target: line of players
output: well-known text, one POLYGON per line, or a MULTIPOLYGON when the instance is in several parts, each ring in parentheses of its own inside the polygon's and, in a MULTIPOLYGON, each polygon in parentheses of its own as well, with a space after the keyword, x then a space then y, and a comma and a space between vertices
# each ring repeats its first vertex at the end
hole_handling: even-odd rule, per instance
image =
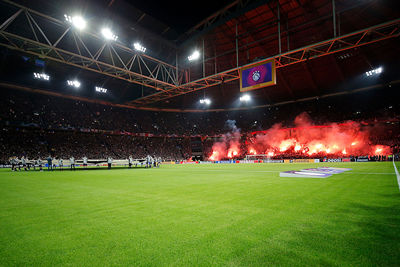
MULTIPOLYGON (((36 160, 29 160, 23 156, 19 160, 18 157, 12 157, 8 160, 11 165, 11 171, 21 171, 21 167, 26 171, 30 170, 32 166, 35 171, 37 166, 42 172, 45 165, 45 161, 43 161, 39 158, 36 160)), ((159 167, 162 161, 161 157, 153 157, 148 155, 144 161, 140 165, 141 167, 145 166, 145 168, 159 167)), ((47 169, 52 171, 56 169, 57 165, 53 163, 53 158, 50 156, 46 159, 47 163, 47 169)), ((136 168, 139 164, 133 160, 132 156, 129 156, 128 161, 128 165, 130 169, 134 164, 136 168)), ((75 159, 72 155, 69 160, 70 161, 69 168, 72 170, 75 170, 75 159)), ((63 159, 59 157, 58 164, 59 170, 63 170, 64 166, 68 167, 68 165, 63 165, 63 159)), ((82 163, 83 168, 87 168, 88 164, 88 159, 85 155, 82 159, 83 165, 82 163)), ((113 160, 111 157, 108 157, 107 160, 108 169, 111 169, 113 160)))

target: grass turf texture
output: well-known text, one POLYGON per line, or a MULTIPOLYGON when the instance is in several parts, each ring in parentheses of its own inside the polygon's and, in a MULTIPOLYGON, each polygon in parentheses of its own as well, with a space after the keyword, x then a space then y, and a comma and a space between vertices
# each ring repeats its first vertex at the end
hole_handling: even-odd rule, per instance
POLYGON ((0 265, 41 266, 68 265, 85 266, 92 265, 179 266, 294 265, 353 266, 398 265, 400 261, 400 194, 392 162, 379 163, 262 164, 192 165, 177 166, 167 164, 158 169, 128 169, 49 172, 11 172, 7 170, 0 170, 0 265), (354 170, 323 179, 279 178, 279 171, 307 168, 318 166, 350 167, 354 170))

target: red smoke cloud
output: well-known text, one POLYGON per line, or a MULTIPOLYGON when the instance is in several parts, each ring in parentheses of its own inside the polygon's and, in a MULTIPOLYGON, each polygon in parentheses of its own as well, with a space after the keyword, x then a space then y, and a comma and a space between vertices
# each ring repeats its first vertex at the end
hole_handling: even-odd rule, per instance
MULTIPOLYGON (((363 127, 359 123, 352 121, 339 124, 314 125, 307 113, 303 113, 296 117, 294 123, 296 127, 292 128, 283 128, 281 124, 276 124, 268 130, 257 133, 247 141, 247 150, 244 154, 266 154, 271 157, 282 155, 288 156, 309 157, 334 156, 339 157, 369 155, 386 155, 390 153, 390 147, 381 145, 371 145, 369 138, 374 129, 363 127)), ((213 153, 209 159, 212 160, 217 160, 235 157, 233 151, 240 155, 240 136, 239 131, 223 136, 223 141, 213 144, 213 153)))
POLYGON ((229 128, 230 132, 222 136, 222 140, 213 144, 212 151, 213 151, 208 160, 217 161, 223 159, 228 159, 237 158, 240 154, 240 140, 241 136, 240 131, 235 125, 236 121, 232 120, 227 120, 226 124, 229 128))

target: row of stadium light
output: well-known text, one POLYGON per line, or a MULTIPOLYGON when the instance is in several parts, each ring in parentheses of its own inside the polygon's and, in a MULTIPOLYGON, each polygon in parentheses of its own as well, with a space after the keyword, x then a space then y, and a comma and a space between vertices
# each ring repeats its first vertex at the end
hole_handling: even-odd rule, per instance
MULTIPOLYGON (((50 80, 50 76, 48 74, 44 73, 40 73, 34 72, 34 78, 40 80, 48 81, 50 80)), ((81 84, 81 82, 75 79, 76 80, 67 80, 67 85, 71 87, 80 88, 81 84)), ((107 93, 108 90, 105 88, 97 86, 95 86, 95 91, 98 92, 103 93, 107 93)))
POLYGON ((34 72, 33 75, 34 73, 34 78, 36 79, 48 81, 50 80, 50 76, 44 73, 40 73, 34 72))
POLYGON ((199 59, 200 56, 200 52, 197 50, 195 50, 189 57, 188 55, 188 59, 189 61, 193 61, 199 59))
POLYGON ((209 105, 211 104, 211 100, 208 98, 202 98, 204 99, 200 99, 200 103, 202 104, 209 105))
MULTIPOLYGON (((77 15, 76 16, 72 16, 65 14, 64 16, 66 21, 76 28, 77 29, 81 31, 85 29, 87 25, 87 24, 86 20, 82 17, 77 15)), ((100 32, 106 40, 115 41, 117 41, 118 37, 110 28, 106 27, 103 27, 100 32)), ((138 42, 137 42, 133 44, 134 49, 137 51, 144 53, 146 52, 146 48, 143 46, 138 42)))
POLYGON ((247 94, 245 94, 239 98, 240 102, 249 102, 251 100, 251 96, 247 94))
MULTIPOLYGON (((245 94, 243 95, 239 98, 240 102, 250 102, 251 100, 251 96, 249 94, 245 94)), ((208 98, 204 98, 199 100, 200 104, 210 105, 211 104, 211 100, 208 98)))
MULTIPOLYGON (((366 72, 367 77, 368 76, 377 75, 383 72, 383 68, 381 67, 374 69, 366 72)), ((241 96, 240 96, 239 100, 241 101, 239 102, 246 102, 246 103, 251 101, 251 97, 249 94, 245 94, 241 96)), ((195 51, 188 59, 191 61, 197 59, 200 55, 198 51, 195 51)), ((201 104, 209 105, 211 104, 211 100, 207 98, 204 98, 199 100, 201 104)))
POLYGON ((383 69, 384 68, 380 67, 375 69, 374 69, 366 72, 366 76, 378 75, 378 74, 382 73, 383 69))
MULTIPOLYGON (((48 81, 50 80, 50 76, 48 74, 44 73, 40 73, 34 72, 34 78, 36 79, 48 81)), ((71 87, 80 88, 81 84, 82 83, 77 80, 76 79, 74 80, 67 80, 67 85, 71 87)), ((251 100, 251 96, 248 94, 244 94, 239 98, 240 102, 250 102, 251 100)), ((200 104, 210 105, 211 104, 211 100, 208 98, 202 98, 204 99, 200 99, 200 104)), ((98 92, 103 93, 107 93, 107 89, 102 87, 96 86, 95 87, 95 91, 98 92)))
POLYGON ((67 84, 70 86, 77 88, 79 88, 81 84, 78 80, 67 80, 67 84))
MULTIPOLYGON (((78 15, 72 16, 65 14, 64 13, 64 17, 66 21, 80 31, 84 30, 87 26, 87 22, 86 21, 83 17, 78 15)), ((106 40, 115 41, 117 41, 118 37, 110 28, 106 27, 103 27, 100 32, 106 40)), ((138 42, 133 43, 133 48, 137 51, 144 53, 146 52, 146 47, 145 47, 138 42)), ((188 58, 189 61, 197 60, 200 56, 200 52, 196 50, 195 50, 192 55, 191 54, 188 58)))
POLYGON ((104 89, 106 88, 96 86, 95 88, 96 92, 105 93, 107 93, 107 89, 104 89))

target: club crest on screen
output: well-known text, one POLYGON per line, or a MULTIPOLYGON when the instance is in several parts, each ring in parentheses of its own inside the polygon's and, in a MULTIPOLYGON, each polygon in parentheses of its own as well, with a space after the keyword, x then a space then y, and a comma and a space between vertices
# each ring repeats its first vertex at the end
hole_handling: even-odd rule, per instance
POLYGON ((253 82, 254 81, 258 81, 260 78, 260 72, 258 71, 254 71, 252 75, 253 82))

